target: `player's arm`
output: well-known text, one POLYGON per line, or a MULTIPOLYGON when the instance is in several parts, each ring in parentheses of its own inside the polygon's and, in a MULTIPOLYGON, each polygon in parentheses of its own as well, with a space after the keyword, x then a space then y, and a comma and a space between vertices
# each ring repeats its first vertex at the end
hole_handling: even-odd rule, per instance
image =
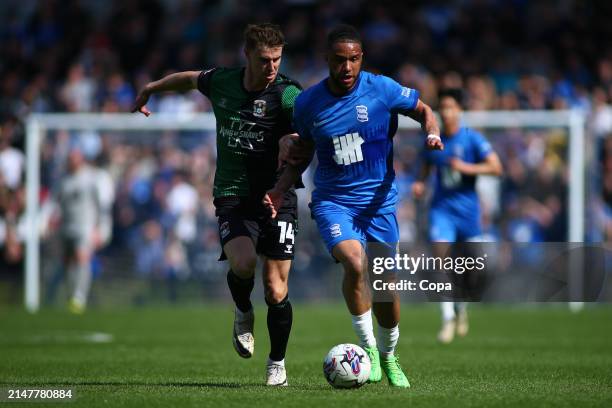
POLYGON ((275 218, 278 211, 281 208, 284 195, 299 179, 301 175, 306 169, 312 161, 314 154, 314 140, 305 140, 298 137, 297 139, 292 139, 291 147, 288 148, 287 163, 279 179, 273 188, 267 191, 262 201, 265 207, 269 209, 271 213, 271 217, 275 218))
POLYGON ((150 96, 156 93, 171 91, 182 92, 197 89, 198 78, 200 74, 200 71, 185 71, 172 74, 162 78, 159 80, 148 83, 139 93, 132 107, 131 112, 140 112, 147 116, 151 114, 146 105, 150 96))
POLYGON ((486 175, 501 176, 503 172, 501 162, 498 156, 495 152, 490 152, 481 163, 467 163, 458 158, 454 158, 450 160, 450 164, 451 168, 463 174, 472 176, 481 175, 486 175))
POLYGON ((305 148, 299 143, 309 143, 300 138, 300 136, 296 133, 284 135, 279 141, 278 169, 279 168, 286 164, 291 164, 297 167, 303 165, 304 161, 312 160, 312 153, 311 149, 305 148))
POLYGON ((429 150, 443 150, 444 146, 440 138, 440 132, 435 115, 430 107, 419 99, 414 109, 407 112, 408 116, 421 124, 422 130, 427 134, 426 145, 429 150))

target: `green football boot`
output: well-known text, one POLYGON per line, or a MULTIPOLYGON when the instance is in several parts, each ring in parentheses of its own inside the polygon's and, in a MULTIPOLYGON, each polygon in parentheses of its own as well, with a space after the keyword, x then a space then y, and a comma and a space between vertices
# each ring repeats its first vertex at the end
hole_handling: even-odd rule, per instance
POLYGON ((403 372, 397 357, 393 355, 388 357, 381 357, 380 362, 382 369, 388 378, 390 385, 395 387, 408 388, 411 386, 407 378, 403 372))
POLYGON ((376 383, 382 381, 382 374, 380 360, 379 356, 379 352, 376 346, 370 347, 364 347, 364 349, 368 355, 371 363, 371 370, 370 375, 368 381, 370 383, 376 383))

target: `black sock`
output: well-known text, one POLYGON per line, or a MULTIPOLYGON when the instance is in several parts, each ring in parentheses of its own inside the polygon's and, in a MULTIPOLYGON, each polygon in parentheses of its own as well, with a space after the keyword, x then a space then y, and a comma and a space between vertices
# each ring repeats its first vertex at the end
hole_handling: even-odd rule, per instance
POLYGON ((238 309, 244 313, 249 311, 253 308, 250 300, 250 296, 254 286, 254 277, 243 279, 234 274, 232 270, 230 269, 227 274, 227 282, 233 299, 238 309))
POLYGON ((266 300, 268 305, 267 324, 270 338, 271 350, 269 358, 274 361, 280 361, 284 359, 292 325, 292 307, 287 295, 279 304, 271 304, 266 300))

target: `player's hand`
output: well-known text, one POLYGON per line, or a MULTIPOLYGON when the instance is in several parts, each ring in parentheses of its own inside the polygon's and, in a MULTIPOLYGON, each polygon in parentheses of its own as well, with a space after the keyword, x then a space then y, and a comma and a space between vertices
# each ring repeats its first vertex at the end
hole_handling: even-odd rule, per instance
POLYGON ((428 135, 426 141, 426 146, 428 150, 444 150, 444 145, 439 136, 435 135, 428 135))
POLYGON ((151 113, 146 106, 150 95, 146 88, 139 93, 131 109, 131 113, 139 112, 143 114, 148 117, 151 113))
POLYGON ((267 191, 262 200, 263 205, 269 210, 272 218, 276 218, 278 212, 282 206, 283 203, 284 193, 280 190, 274 188, 267 191))
POLYGON ((415 199, 420 199, 424 196, 425 190, 425 183, 421 181, 415 181, 412 185, 412 192, 415 199))

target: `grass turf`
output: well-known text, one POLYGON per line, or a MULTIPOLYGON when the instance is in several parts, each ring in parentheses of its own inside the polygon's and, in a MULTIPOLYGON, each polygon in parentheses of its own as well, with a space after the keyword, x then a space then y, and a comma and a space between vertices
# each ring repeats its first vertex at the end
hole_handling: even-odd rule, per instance
POLYGON ((612 307, 591 307, 577 314, 570 313, 565 306, 530 308, 472 307, 471 312, 471 333, 447 346, 436 344, 435 337, 439 322, 438 309, 433 306, 405 306, 403 310, 399 356, 413 387, 408 390, 390 389, 385 382, 355 390, 335 390, 328 386, 322 375, 322 360, 329 348, 338 343, 356 341, 343 305, 294 305, 294 325, 287 358, 290 388, 272 389, 263 386, 265 361, 269 347, 264 306, 256 307, 256 354, 251 360, 240 359, 233 350, 230 337, 232 313, 229 306, 211 305, 198 307, 154 308, 91 311, 83 316, 73 316, 59 310, 47 310, 33 316, 17 310, 0 311, 0 389, 17 388, 72 388, 76 393, 70 407, 193 406, 243 407, 248 406, 406 406, 414 407, 471 406, 551 406, 612 406, 612 307))

